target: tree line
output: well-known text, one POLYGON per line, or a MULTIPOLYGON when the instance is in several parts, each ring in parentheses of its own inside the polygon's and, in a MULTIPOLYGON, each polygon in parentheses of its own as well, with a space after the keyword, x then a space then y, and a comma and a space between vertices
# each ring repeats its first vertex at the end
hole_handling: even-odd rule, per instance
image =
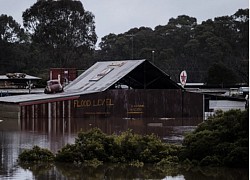
POLYGON ((248 82, 249 46, 249 13, 248 9, 239 9, 234 15, 219 17, 205 21, 198 25, 196 18, 183 15, 170 19, 167 25, 162 25, 156 26, 154 30, 147 27, 133 28, 122 34, 110 34, 102 38, 100 45, 100 51, 97 52, 98 59, 108 60, 113 59, 139 59, 144 58, 150 60, 172 77, 174 80, 178 81, 179 75, 182 70, 186 70, 188 74, 188 82, 206 82, 212 84, 227 84, 241 82, 248 82))
POLYGON ((178 82, 180 72, 185 69, 188 74, 188 82, 204 82, 210 84, 225 84, 248 83, 249 75, 249 9, 239 9, 235 14, 228 16, 217 17, 213 20, 209 19, 199 24, 196 18, 185 15, 181 15, 176 18, 171 18, 166 25, 158 25, 153 29, 146 27, 132 28, 126 32, 119 34, 109 34, 101 38, 99 49, 96 49, 97 36, 95 32, 95 27, 94 14, 84 9, 83 5, 80 1, 66 0, 55 1, 51 0, 39 0, 23 12, 23 25, 18 24, 12 17, 4 14, 0 15, 0 74, 11 72, 21 72, 38 76, 47 79, 49 68, 58 67, 74 67, 80 69, 86 69, 97 61, 117 60, 146 59, 150 61, 171 76, 172 79, 178 82))

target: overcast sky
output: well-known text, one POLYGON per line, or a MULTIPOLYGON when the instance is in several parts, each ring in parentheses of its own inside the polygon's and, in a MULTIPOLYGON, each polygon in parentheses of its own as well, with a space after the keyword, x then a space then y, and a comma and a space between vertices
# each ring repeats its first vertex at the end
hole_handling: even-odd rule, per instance
MULTIPOLYGON (((95 16, 96 33, 98 34, 98 43, 103 36, 113 33, 117 34, 125 32, 132 28, 144 26, 154 29, 158 25, 166 25, 171 17, 175 18, 180 15, 186 15, 197 18, 198 23, 208 19, 213 19, 216 17, 227 15, 232 15, 239 9, 249 8, 249 0, 81 0, 85 9, 86 10, 92 12, 95 16)), ((36 2, 36 0, 0 0, 0 14, 6 14, 13 17, 18 23, 22 24, 22 12, 24 11, 36 2)))

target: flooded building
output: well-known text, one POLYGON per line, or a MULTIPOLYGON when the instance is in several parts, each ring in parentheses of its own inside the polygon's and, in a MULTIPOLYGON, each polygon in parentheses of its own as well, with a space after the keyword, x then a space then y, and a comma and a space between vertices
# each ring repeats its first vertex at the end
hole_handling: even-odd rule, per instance
POLYGON ((73 128, 82 124, 81 129, 95 126, 113 131, 116 129, 122 130, 131 127, 139 131, 147 129, 147 131, 159 131, 159 128, 163 128, 169 126, 194 126, 203 121, 203 94, 188 92, 172 80, 169 76, 147 60, 129 60, 127 61, 114 61, 98 62, 91 67, 69 84, 65 88, 63 93, 51 94, 39 94, 4 97, 0 98, 0 113, 1 119, 6 118, 18 119, 18 123, 23 128, 31 127, 35 128, 36 124, 40 124, 40 127, 50 130, 54 128, 57 129, 73 128), (77 123, 73 122, 77 119, 77 123))
POLYGON ((211 115, 218 109, 226 110, 233 109, 239 109, 244 110, 246 102, 245 98, 227 97, 217 91, 212 90, 213 93, 209 93, 204 89, 202 90, 186 89, 171 80, 170 76, 165 73, 153 64, 146 60, 128 60, 124 61, 112 61, 98 62, 88 69, 65 87, 63 93, 45 94, 44 93, 2 97, 0 97, 0 129, 9 126, 15 129, 61 133, 75 133, 81 130, 86 130, 94 127, 98 127, 107 133, 121 132, 128 129, 132 129, 136 132, 141 133, 154 133, 164 137, 168 132, 175 133, 179 131, 186 131, 191 127, 196 126, 211 115))
POLYGON ((80 123, 82 129, 87 129, 91 126, 96 126, 102 128, 107 129, 111 132, 115 129, 123 129, 121 126, 125 129, 129 127, 139 131, 147 129, 149 131, 159 131, 159 128, 163 128, 169 126, 193 126, 203 121, 203 94, 188 92, 172 80, 169 76, 147 60, 129 60, 127 61, 114 61, 98 62, 91 67, 69 84, 65 88, 63 93, 51 94, 39 94, 4 97, 0 98, 0 119, 8 118, 13 119, 18 119, 19 126, 24 129, 29 128, 35 128, 38 124, 40 128, 45 128, 46 130, 57 129, 74 128, 74 122, 77 118, 76 129, 80 123), (101 123, 108 120, 107 124, 101 123))

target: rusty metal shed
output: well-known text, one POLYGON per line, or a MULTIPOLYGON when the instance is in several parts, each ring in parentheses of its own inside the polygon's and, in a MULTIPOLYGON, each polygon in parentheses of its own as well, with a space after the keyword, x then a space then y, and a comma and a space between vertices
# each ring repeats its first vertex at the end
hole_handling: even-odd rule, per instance
MULTIPOLYGON (((98 62, 92 66, 67 86, 66 85, 64 93, 52 94, 42 94, 14 96, 0 98, 0 116, 15 118, 19 119, 20 125, 23 122, 28 122, 28 124, 42 121, 39 119, 45 119, 48 124, 52 123, 52 119, 57 119, 59 122, 68 120, 68 124, 73 122, 76 118, 83 122, 92 122, 88 124, 93 124, 101 119, 111 119, 113 124, 109 126, 114 126, 128 119, 132 120, 131 122, 136 119, 140 119, 140 126, 149 129, 161 127, 165 127, 169 125, 196 125, 203 121, 203 95, 187 91, 170 79, 172 78, 153 64, 146 60, 125 60, 123 61, 112 61, 98 62)), ((53 125, 45 125, 49 128, 53 125)))

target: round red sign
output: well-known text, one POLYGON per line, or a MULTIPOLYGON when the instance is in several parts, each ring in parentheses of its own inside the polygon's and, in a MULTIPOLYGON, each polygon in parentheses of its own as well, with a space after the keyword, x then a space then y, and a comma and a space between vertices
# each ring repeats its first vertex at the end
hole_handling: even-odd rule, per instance
POLYGON ((185 70, 181 72, 180 75, 180 81, 183 86, 186 84, 187 78, 187 74, 185 70))

